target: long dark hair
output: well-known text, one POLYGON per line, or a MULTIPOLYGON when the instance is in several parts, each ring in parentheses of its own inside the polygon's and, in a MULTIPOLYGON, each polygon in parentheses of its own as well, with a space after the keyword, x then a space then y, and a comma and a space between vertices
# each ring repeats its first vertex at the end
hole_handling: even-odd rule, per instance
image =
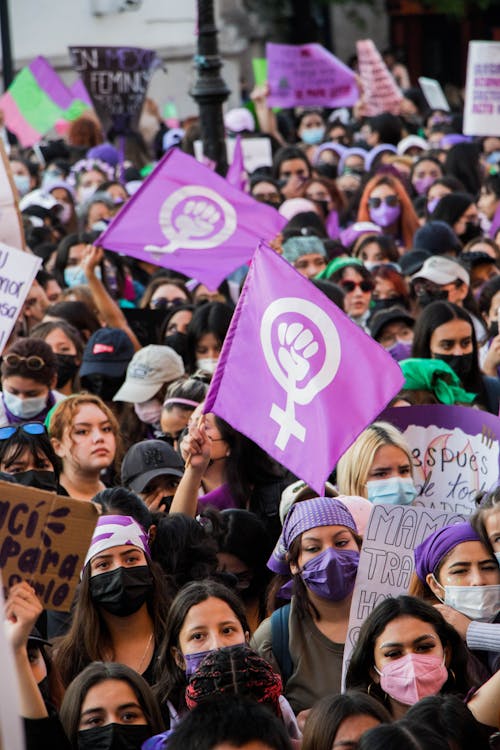
POLYGON ((199 341, 203 336, 209 333, 213 334, 217 341, 222 345, 231 321, 233 310, 229 305, 219 302, 208 302, 195 309, 192 320, 189 324, 187 331, 187 341, 186 364, 187 370, 191 373, 196 372, 196 348, 199 341))
POLYGON ((162 646, 158 656, 155 692, 161 704, 171 701, 178 708, 185 707, 184 692, 187 682, 185 672, 177 663, 172 650, 179 649, 179 636, 187 615, 191 608, 212 597, 224 601, 234 613, 241 625, 244 633, 249 632, 249 628, 243 606, 236 594, 219 582, 209 579, 204 581, 192 582, 183 587, 172 602, 169 612, 162 646))
POLYGON ((432 606, 414 597, 404 595, 395 598, 391 597, 381 602, 371 613, 361 627, 357 643, 352 654, 346 677, 346 687, 350 689, 358 689, 371 694, 389 708, 388 698, 378 683, 373 682, 370 675, 373 671, 375 642, 389 623, 400 617, 407 616, 413 617, 431 625, 435 630, 443 647, 449 647, 451 657, 448 667, 449 676, 441 691, 445 693, 455 693, 465 695, 472 685, 468 675, 466 649, 457 631, 445 621, 441 613, 432 606))
POLYGON ((23 431, 21 424, 17 430, 10 438, 0 441, 0 464, 5 463, 6 469, 18 459, 27 449, 35 460, 45 457, 52 465, 56 480, 58 483, 61 466, 61 462, 54 450, 47 432, 41 434, 33 435, 23 431))

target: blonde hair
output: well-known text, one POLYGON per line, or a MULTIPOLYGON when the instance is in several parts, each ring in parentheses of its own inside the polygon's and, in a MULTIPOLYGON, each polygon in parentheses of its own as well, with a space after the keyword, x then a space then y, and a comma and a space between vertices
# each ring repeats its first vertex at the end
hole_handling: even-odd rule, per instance
POLYGON ((337 487, 341 495, 355 495, 368 498, 366 483, 378 449, 384 446, 389 445, 399 448, 406 454, 410 463, 411 471, 413 476, 413 462, 410 448, 400 431, 391 424, 384 422, 375 422, 359 435, 357 439, 343 455, 337 465, 337 487))

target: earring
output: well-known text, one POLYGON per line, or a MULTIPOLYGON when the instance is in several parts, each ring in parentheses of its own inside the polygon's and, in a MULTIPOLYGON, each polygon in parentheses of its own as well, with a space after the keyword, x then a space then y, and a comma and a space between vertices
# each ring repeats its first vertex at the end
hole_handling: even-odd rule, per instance
POLYGON ((449 674, 452 676, 454 682, 456 682, 456 676, 453 670, 452 669, 448 669, 449 674))
POLYGON ((229 457, 231 455, 231 451, 229 450, 228 450, 225 455, 227 457, 229 457))

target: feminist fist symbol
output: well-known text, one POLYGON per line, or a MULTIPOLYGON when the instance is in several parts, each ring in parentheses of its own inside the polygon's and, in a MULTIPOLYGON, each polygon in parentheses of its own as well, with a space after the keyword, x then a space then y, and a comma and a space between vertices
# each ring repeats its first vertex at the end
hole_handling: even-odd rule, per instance
POLYGON ((309 359, 317 353, 318 349, 318 344, 313 338, 312 332, 304 327, 301 323, 293 323, 289 325, 285 323, 281 323, 278 328, 278 338, 280 343, 280 347, 278 351, 278 359, 289 380, 295 383, 304 379, 308 372, 310 367, 309 359))
POLYGON ((188 238, 209 236, 213 233, 215 225, 221 219, 221 214, 212 203, 202 200, 198 201, 194 200, 188 200, 183 208, 183 212, 176 218, 174 224, 181 234, 188 238))

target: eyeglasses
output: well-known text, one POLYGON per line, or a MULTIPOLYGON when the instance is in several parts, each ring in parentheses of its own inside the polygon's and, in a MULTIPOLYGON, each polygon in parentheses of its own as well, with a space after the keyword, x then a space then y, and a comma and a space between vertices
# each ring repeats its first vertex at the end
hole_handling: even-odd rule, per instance
POLYGON ((383 198, 375 197, 368 199, 368 206, 371 208, 379 208, 383 202, 388 206, 393 207, 398 206, 399 202, 397 195, 390 195, 383 198))
POLYGON ((13 353, 8 353, 2 360, 10 367, 17 367, 23 362, 25 362, 27 368, 34 371, 40 370, 47 365, 42 358, 36 355, 31 355, 26 357, 13 353))
POLYGON ((46 429, 43 423, 36 422, 26 423, 15 426, 11 425, 2 427, 0 429, 0 440, 6 440, 8 439, 20 431, 30 435, 39 435, 46 434, 46 429))
POLYGON ((152 309, 161 310, 178 307, 186 303, 188 300, 181 298, 177 298, 170 300, 164 297, 160 297, 150 301, 150 305, 152 309))
POLYGON ((374 285, 370 280, 366 279, 360 282, 356 282, 351 280, 347 280, 341 281, 341 286, 343 290, 347 293, 352 293, 358 286, 361 290, 361 291, 366 293, 374 290, 374 285))

